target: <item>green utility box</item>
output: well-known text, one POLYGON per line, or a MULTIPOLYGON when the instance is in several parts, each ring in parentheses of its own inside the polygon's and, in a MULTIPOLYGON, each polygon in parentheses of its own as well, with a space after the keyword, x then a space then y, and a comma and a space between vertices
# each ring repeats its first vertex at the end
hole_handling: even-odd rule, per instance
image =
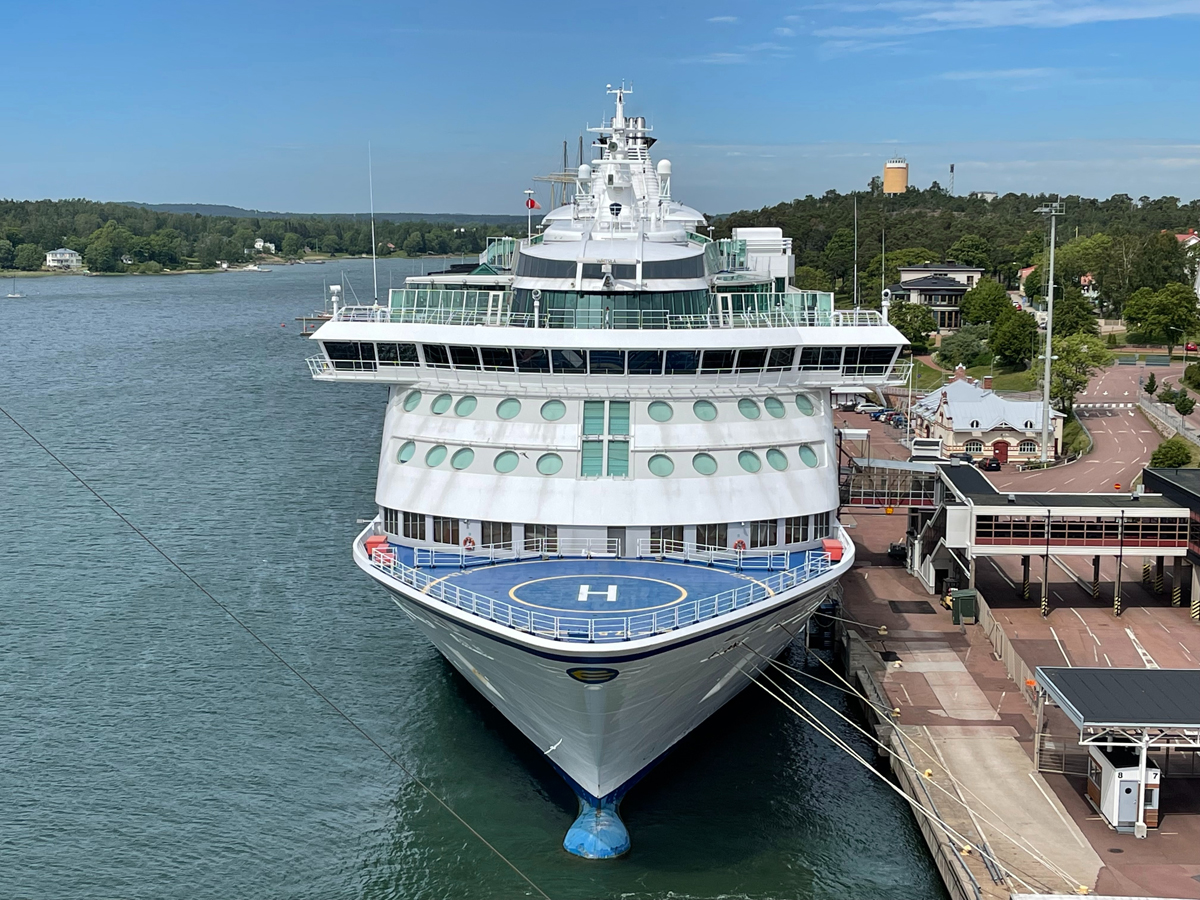
POLYGON ((978 598, 977 591, 969 589, 951 591, 952 607, 952 620, 954 624, 962 624, 966 618, 971 618, 976 625, 978 621, 978 598))

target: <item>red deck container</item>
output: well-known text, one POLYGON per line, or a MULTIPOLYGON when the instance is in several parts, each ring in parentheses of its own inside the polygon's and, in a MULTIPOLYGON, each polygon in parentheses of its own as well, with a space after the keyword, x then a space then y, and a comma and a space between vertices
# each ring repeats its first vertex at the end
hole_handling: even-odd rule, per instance
POLYGON ((823 550, 829 554, 831 562, 837 562, 842 559, 843 549, 841 542, 835 539, 823 539, 822 544, 823 550))

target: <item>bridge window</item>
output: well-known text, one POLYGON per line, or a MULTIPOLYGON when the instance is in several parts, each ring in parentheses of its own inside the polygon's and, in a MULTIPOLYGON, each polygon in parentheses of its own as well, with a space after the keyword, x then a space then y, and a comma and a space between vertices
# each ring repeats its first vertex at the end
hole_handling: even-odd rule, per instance
MULTIPOLYGON (((631 280, 636 278, 636 265, 613 263, 611 267, 611 274, 614 279, 631 280)), ((603 263, 584 263, 582 277, 588 279, 602 279, 604 276, 603 263)))
POLYGON ((373 343, 367 342, 351 342, 323 341, 323 346, 327 355, 337 370, 360 371, 374 371, 376 367, 375 347, 373 343))
POLYGON ((660 375, 663 367, 663 352, 656 350, 642 351, 629 351, 628 357, 629 375, 660 375))
POLYGON ((551 355, 555 374, 576 374, 581 375, 586 374, 587 370, 585 351, 579 350, 552 350, 551 355))
POLYGON ((459 519, 455 517, 447 517, 433 516, 433 541, 437 543, 459 545, 459 519))
POLYGON ((799 365, 800 370, 835 370, 841 367, 842 359, 842 347, 807 347, 801 349, 799 365))
POLYGON ((695 374, 699 366, 700 351, 694 350, 671 350, 666 353, 665 374, 671 375, 688 374, 695 374))
POLYGON ((593 375, 625 375, 625 351, 615 350, 591 350, 589 354, 590 367, 589 372, 593 375))
POLYGON ((545 349, 517 349, 515 353, 517 369, 522 372, 545 373, 550 371, 550 362, 549 355, 545 349))
POLYGON ((737 371, 757 371, 763 368, 766 361, 767 351, 764 347, 759 349, 743 349, 738 352, 737 363, 737 371))
POLYGON ((442 345, 428 344, 423 344, 422 349, 427 366, 437 368, 450 368, 449 354, 446 347, 442 345))
POLYGON ((480 367, 479 357, 477 348, 470 346, 450 346, 449 349, 453 364, 456 369, 478 370, 480 367))
POLYGON ((407 343, 378 343, 376 346, 379 365, 394 366, 419 366, 419 360, 415 344, 407 343))
POLYGON ((847 347, 843 367, 845 374, 862 375, 882 375, 890 365, 895 352, 895 347, 847 347))
POLYGON ((786 370, 792 368, 795 355, 795 348, 789 347, 787 348, 775 348, 771 349, 767 365, 768 370, 786 370))
POLYGON ((484 371, 515 371, 513 359, 513 351, 508 348, 481 347, 480 350, 484 371))
POLYGON ((728 547, 727 524, 723 523, 715 524, 701 524, 696 526, 696 542, 698 546, 716 549, 724 549, 728 547))
POLYGON ((1018 450, 1021 453, 1030 454, 1038 452, 1038 443, 1032 440, 1024 440, 1019 443, 1018 450))
POLYGON ((778 524, 776 519, 749 522, 749 548, 774 547, 777 543, 778 524))
POLYGON ((518 257, 515 275, 520 277, 543 278, 556 278, 575 279, 577 266, 576 260, 568 260, 546 259, 522 252, 518 257))
POLYGON ((701 374, 709 374, 729 372, 733 371, 734 356, 735 350, 704 350, 701 374))
POLYGON ((426 515, 421 513, 403 512, 403 536, 410 539, 421 541, 426 541, 426 515))
POLYGON ((964 450, 969 453, 983 453, 983 443, 979 440, 969 440, 964 446, 964 450))
POLYGON ((672 279, 701 278, 705 276, 704 260, 702 253, 678 259, 657 261, 644 261, 642 268, 643 279, 672 279))

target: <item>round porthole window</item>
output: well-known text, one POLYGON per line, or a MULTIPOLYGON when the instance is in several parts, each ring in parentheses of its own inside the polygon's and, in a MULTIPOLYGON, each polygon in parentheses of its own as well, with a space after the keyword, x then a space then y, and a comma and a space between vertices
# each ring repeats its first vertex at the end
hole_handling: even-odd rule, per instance
POLYGON ((521 408, 521 404, 519 400, 515 398, 505 398, 498 403, 497 408, 497 416, 503 420, 509 420, 517 416, 521 408))
POLYGON ((743 398, 738 401, 738 408, 740 413, 747 419, 757 419, 761 416, 761 411, 756 401, 749 398, 743 398))
POLYGON ((776 470, 783 471, 788 468, 788 462, 785 454, 780 450, 775 448, 767 449, 766 457, 769 464, 776 470))
POLYGON ((819 459, 814 449, 808 445, 802 445, 799 449, 799 455, 802 462, 809 467, 816 467, 819 463, 819 459))
POLYGON ((425 459, 426 464, 430 467, 435 467, 441 464, 445 459, 447 455, 447 447, 443 445, 436 445, 429 450, 426 454, 425 459))
POLYGON ((739 463, 744 470, 751 473, 758 473, 761 469, 761 459, 754 451, 744 450, 739 453, 738 459, 739 463))
POLYGON ((712 421, 716 419, 717 415, 717 409, 715 405, 709 401, 705 400, 698 400, 693 405, 693 411, 697 418, 703 421, 712 421))
POLYGON ((806 394, 798 394, 795 399, 795 403, 798 411, 807 416, 812 416, 815 411, 812 401, 806 394))
POLYGON ((518 454, 512 451, 503 451, 497 455, 494 461, 494 468, 498 473, 505 474, 510 473, 515 470, 519 462, 519 458, 518 454))
POLYGON ((465 417, 474 412, 477 406, 477 398, 471 395, 465 395, 458 400, 454 408, 455 414, 460 417, 465 417))
POLYGON ((403 407, 405 411, 413 411, 419 404, 422 398, 422 393, 418 390, 413 390, 407 394, 403 402, 403 407))
POLYGON ((656 454, 651 457, 648 462, 648 467, 651 473, 660 477, 665 477, 671 475, 674 470, 674 463, 668 456, 661 454, 656 454))
POLYGON ((649 404, 648 413, 651 419, 658 422, 667 422, 673 417, 673 409, 670 404, 663 401, 654 401, 649 404))
POLYGON ((397 462, 403 464, 411 460, 415 454, 416 446, 414 441, 406 441, 400 448, 397 455, 397 462))
POLYGON ((537 469, 539 473, 548 476, 557 474, 561 470, 563 462, 561 456, 555 453, 546 453, 539 457, 536 464, 537 469))
POLYGON ((452 402, 452 396, 449 394, 440 394, 431 402, 431 412, 437 415, 443 414, 450 409, 452 402))
POLYGON ((717 462, 714 457, 707 453, 698 453, 693 456, 692 462, 694 469, 700 474, 708 476, 714 474, 717 470, 717 462))
POLYGON ((474 459, 475 454, 473 449, 469 448, 462 448, 454 453, 451 459, 451 464, 454 469, 459 470, 463 470, 470 466, 474 459))
MULTIPOLYGON (((560 419, 565 415, 566 409, 565 404, 560 400, 555 399, 547 401, 541 406, 541 416, 548 421, 556 421, 560 419)), ((553 473, 543 473, 547 475, 553 473)))
POLYGON ((768 397, 763 401, 763 405, 769 415, 775 418, 783 418, 786 412, 784 403, 778 397, 768 397))

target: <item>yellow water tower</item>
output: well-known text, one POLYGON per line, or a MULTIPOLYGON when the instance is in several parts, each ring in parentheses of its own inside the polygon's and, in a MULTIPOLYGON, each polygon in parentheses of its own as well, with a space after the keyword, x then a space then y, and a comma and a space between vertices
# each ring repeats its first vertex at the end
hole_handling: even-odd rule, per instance
POLYGON ((905 157, 895 157, 886 162, 883 175, 883 194, 901 194, 907 191, 908 183, 908 167, 905 157))

